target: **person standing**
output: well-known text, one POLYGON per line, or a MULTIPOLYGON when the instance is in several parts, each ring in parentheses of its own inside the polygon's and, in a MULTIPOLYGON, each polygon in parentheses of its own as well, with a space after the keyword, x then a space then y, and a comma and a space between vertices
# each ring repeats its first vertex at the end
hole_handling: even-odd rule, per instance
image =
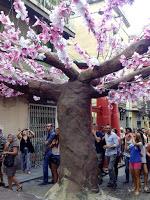
POLYGON ((118 137, 118 132, 116 128, 113 128, 113 132, 117 135, 118 139, 118 143, 119 143, 117 147, 117 153, 116 160, 114 168, 115 168, 116 180, 117 182, 118 176, 118 165, 121 159, 121 140, 119 136, 118 137))
POLYGON ((4 156, 4 170, 8 178, 8 185, 10 190, 12 190, 12 187, 13 181, 17 187, 17 191, 18 191, 22 190, 22 186, 18 181, 15 176, 17 167, 16 164, 15 159, 18 154, 19 145, 18 144, 16 136, 12 135, 14 134, 9 134, 7 138, 7 142, 5 146, 3 154, 4 156))
POLYGON ((128 147, 126 143, 125 145, 125 149, 128 149, 129 148, 130 152, 130 156, 129 163, 130 170, 132 177, 132 179, 134 186, 133 190, 134 188, 135 195, 139 195, 141 185, 140 180, 141 164, 141 148, 142 146, 141 137, 139 133, 133 133, 132 136, 132 144, 128 145, 130 146, 128 147))
POLYGON ((140 134, 141 138, 142 145, 141 150, 141 156, 142 154, 141 159, 142 167, 142 171, 144 174, 144 191, 146 192, 150 192, 148 186, 148 169, 147 164, 146 153, 146 149, 147 143, 146 145, 147 137, 145 141, 145 139, 143 131, 140 129, 138 129, 137 132, 138 133, 140 134))
POLYGON ((107 186, 112 188, 115 189, 117 185, 116 182, 115 166, 117 154, 117 147, 119 144, 117 135, 113 132, 112 131, 111 127, 110 125, 106 125, 104 130, 105 134, 105 138, 106 144, 104 147, 105 150, 106 148, 105 155, 107 159, 108 165, 109 177, 109 181, 107 186))
POLYGON ((102 178, 103 168, 105 157, 105 149, 103 148, 105 144, 106 146, 105 138, 105 134, 101 131, 97 130, 97 128, 94 124, 93 126, 93 128, 92 132, 95 139, 95 146, 97 158, 99 170, 99 184, 102 184, 103 180, 102 178))
POLYGON ((150 142, 149 142, 146 147, 146 156, 147 162, 148 172, 150 172, 150 142))
POLYGON ((127 184, 125 183, 129 183, 129 179, 130 175, 129 170, 129 160, 130 158, 129 145, 132 144, 132 129, 130 128, 126 128, 125 136, 124 141, 124 152, 125 166, 125 171, 126 179, 124 183, 127 184), (125 146, 127 147, 125 150, 125 146))
POLYGON ((3 151, 5 147, 6 143, 6 140, 4 136, 3 135, 2 129, 0 129, 0 186, 5 186, 3 179, 2 165, 3 157, 3 151))
POLYGON ((47 132, 47 136, 45 142, 45 150, 43 164, 43 182, 39 184, 41 185, 45 185, 49 184, 48 179, 48 175, 49 161, 52 154, 52 150, 51 150, 50 146, 49 146, 55 137, 56 135, 54 131, 53 125, 49 123, 49 124, 46 125, 47 132))
POLYGON ((52 154, 49 161, 49 166, 51 170, 52 174, 52 179, 51 183, 53 184, 57 183, 59 177, 58 172, 58 168, 60 164, 60 143, 59 145, 60 137, 60 129, 58 128, 57 127, 55 131, 56 135, 52 141, 50 145, 51 151, 52 149, 52 154))
POLYGON ((31 131, 29 129, 25 129, 23 130, 17 134, 18 139, 20 140, 20 144, 21 158, 22 168, 23 172, 28 172, 26 173, 31 174, 31 154, 34 153, 34 148, 31 141, 31 138, 33 138, 35 134, 31 131))

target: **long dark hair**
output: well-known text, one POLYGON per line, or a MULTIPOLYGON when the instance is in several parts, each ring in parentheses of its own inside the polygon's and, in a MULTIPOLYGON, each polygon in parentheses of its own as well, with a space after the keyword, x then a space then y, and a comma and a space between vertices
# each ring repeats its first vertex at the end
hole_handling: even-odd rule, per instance
POLYGON ((141 136, 142 144, 145 145, 145 144, 144 135, 143 137, 144 133, 142 130, 143 129, 138 129, 137 131, 140 135, 141 136))

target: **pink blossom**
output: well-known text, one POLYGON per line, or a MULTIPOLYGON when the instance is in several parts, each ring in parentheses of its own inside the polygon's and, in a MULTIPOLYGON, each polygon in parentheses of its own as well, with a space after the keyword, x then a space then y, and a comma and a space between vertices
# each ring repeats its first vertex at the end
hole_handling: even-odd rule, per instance
POLYGON ((19 0, 14 0, 14 3, 13 4, 15 12, 17 13, 16 18, 20 19, 19 18, 22 20, 27 22, 28 24, 29 20, 28 15, 28 11, 27 11, 23 1, 19 0))

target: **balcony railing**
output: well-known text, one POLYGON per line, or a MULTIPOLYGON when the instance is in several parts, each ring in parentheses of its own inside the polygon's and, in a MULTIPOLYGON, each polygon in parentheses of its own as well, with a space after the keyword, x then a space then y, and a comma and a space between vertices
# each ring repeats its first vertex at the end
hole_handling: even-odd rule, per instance
POLYGON ((45 8, 49 10, 52 10, 54 7, 55 6, 61 1, 59 0, 35 0, 36 2, 45 8))

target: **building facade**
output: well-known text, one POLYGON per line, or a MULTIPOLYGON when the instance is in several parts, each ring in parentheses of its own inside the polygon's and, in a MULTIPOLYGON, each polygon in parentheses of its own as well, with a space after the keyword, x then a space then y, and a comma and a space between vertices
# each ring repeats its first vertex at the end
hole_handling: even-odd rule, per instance
POLYGON ((131 127, 132 129, 141 128, 149 129, 150 127, 150 114, 149 116, 150 110, 150 103, 148 102, 142 101, 144 100, 140 100, 137 102, 129 102, 128 100, 126 104, 120 104, 119 107, 120 119, 120 123, 121 127, 125 128, 126 127, 131 127))
MULTIPOLYGON (((25 95, 16 97, 8 98, 0 97, 0 127, 6 135, 10 133, 17 134, 21 130, 25 128, 30 128, 35 134, 35 138, 34 136, 33 142, 37 156, 37 163, 40 163, 43 157, 43 146, 45 138, 46 130, 46 123, 52 123, 57 128, 57 112, 56 103, 50 100, 41 99, 40 101, 34 101, 33 97, 25 95)), ((50 1, 44 0, 24 0, 27 8, 30 19, 30 25, 34 24, 35 20, 34 15, 48 23, 50 23, 49 16, 51 9, 53 9, 55 5, 58 1, 48 0, 50 1)), ((5 14, 8 14, 11 19, 14 23, 17 28, 17 25, 25 36, 28 29, 26 24, 20 20, 19 21, 15 18, 15 14, 13 10, 12 1, 6 0, 0 0, 0 11, 4 11, 5 14)), ((70 37, 74 37, 74 33, 65 25, 63 36, 65 39, 69 39, 70 37)), ((53 51, 53 47, 50 43, 48 46, 53 51)), ((38 32, 41 31, 37 29, 33 29, 38 32)))

